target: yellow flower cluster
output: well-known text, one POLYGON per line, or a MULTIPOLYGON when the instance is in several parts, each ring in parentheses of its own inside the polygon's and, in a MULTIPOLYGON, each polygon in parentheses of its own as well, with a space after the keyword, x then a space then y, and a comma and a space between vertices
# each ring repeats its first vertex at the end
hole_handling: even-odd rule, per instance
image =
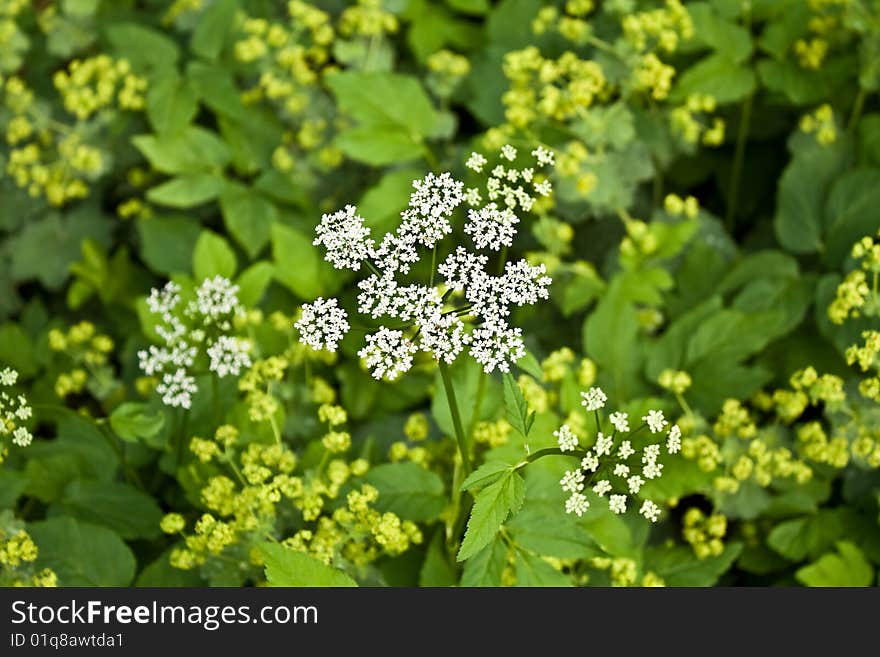
POLYGON ((800 129, 804 132, 810 134, 815 133, 817 142, 822 145, 830 145, 836 141, 838 133, 836 121, 832 107, 828 104, 823 104, 812 113, 804 115, 800 122, 800 129))
POLYGON ((348 563, 360 568, 374 561, 383 554, 398 555, 423 541, 421 531, 415 523, 401 520, 395 513, 377 511, 373 506, 378 498, 378 489, 366 484, 348 493, 345 506, 337 508, 331 515, 320 518, 314 529, 302 529, 283 542, 287 546, 309 553, 328 564, 333 563, 340 565, 348 563))
POLYGON ((382 8, 382 0, 357 0, 356 5, 347 7, 341 14, 339 24, 339 32, 347 36, 380 37, 387 34, 395 34, 399 28, 398 17, 382 8))
POLYGON ((694 145, 701 143, 706 146, 715 147, 723 145, 726 132, 726 125, 723 119, 711 116, 717 107, 716 99, 710 95, 700 94, 691 94, 683 105, 671 110, 669 117, 671 127, 686 143, 694 145), (713 120, 709 123, 710 116, 713 120))
POLYGON ((850 317, 860 317, 864 315, 870 317, 880 316, 880 230, 874 237, 866 236, 855 243, 850 253, 858 262, 858 268, 848 273, 837 289, 836 297, 828 308, 828 317, 836 324, 842 324, 850 317))
POLYGON ((663 370, 658 378, 658 382, 661 387, 677 395, 681 395, 691 386, 692 382, 691 376, 687 372, 670 369, 663 370))
POLYGON ((426 81, 429 88, 440 98, 449 98, 462 80, 470 73, 471 67, 470 62, 467 57, 458 54, 446 49, 442 49, 428 56, 426 62, 428 73, 426 81))
POLYGON ((116 106, 121 109, 130 110, 143 110, 145 99, 146 79, 132 73, 129 62, 125 59, 115 60, 105 54, 83 60, 73 60, 65 71, 57 71, 53 78, 54 85, 61 95, 65 109, 80 120, 86 120, 100 110, 116 106))
POLYGON ((280 409, 280 404, 277 398, 272 394, 273 386, 283 380, 291 363, 286 356, 271 356, 264 359, 254 361, 253 366, 239 379, 239 390, 247 394, 245 399, 250 419, 255 422, 270 421, 275 427, 275 417, 280 409))
POLYGON ((833 437, 830 441, 820 422, 813 421, 800 426, 797 431, 798 438, 801 443, 801 449, 805 456, 813 461, 829 465, 838 468, 843 468, 848 465, 850 457, 848 440, 842 436, 833 437))
POLYGON ((747 451, 736 456, 732 454, 724 457, 731 463, 728 473, 715 478, 714 486, 717 491, 731 494, 737 492, 741 483, 750 480, 764 488, 769 487, 775 478, 792 479, 802 485, 812 478, 812 470, 803 460, 795 459, 791 451, 787 447, 770 448, 763 439, 754 439, 749 443, 747 451))
POLYGON ((673 67, 662 62, 656 54, 652 52, 641 56, 633 71, 632 83, 634 92, 647 92, 655 100, 663 100, 668 97, 676 71, 673 67))
POLYGON ((561 14, 555 6, 546 6, 541 8, 532 23, 532 31, 537 35, 543 34, 554 31, 567 40, 579 45, 586 43, 591 33, 591 27, 589 22, 583 18, 595 9, 593 0, 569 0, 565 6, 565 13, 561 14))
POLYGON ((530 46, 522 50, 506 53, 503 66, 504 72, 510 82, 510 88, 502 97, 507 121, 516 128, 524 128, 544 117, 559 121, 565 121, 577 116, 592 104, 606 90, 606 79, 601 66, 594 61, 580 59, 574 52, 565 52, 558 59, 544 58, 536 47, 530 46))
POLYGON ((696 556, 701 559, 720 555, 724 549, 724 544, 723 540, 727 531, 727 519, 723 514, 713 513, 707 516, 704 512, 696 507, 692 507, 686 512, 683 519, 684 525, 682 535, 685 540, 692 548, 696 556))
POLYGON ((50 569, 46 568, 38 570, 34 569, 33 564, 38 556, 38 548, 29 534, 23 529, 19 528, 17 521, 8 522, 9 518, 5 513, 0 519, 6 521, 0 528, 0 586, 25 587, 56 587, 58 583, 57 575, 50 569))
POLYGON ((722 437, 726 437, 734 434, 740 438, 745 439, 749 439, 755 436, 757 432, 757 428, 748 411, 739 400, 733 399, 727 399, 722 406, 722 411, 713 426, 713 430, 716 435, 722 437))
POLYGON ((633 13, 624 17, 622 24, 624 36, 637 52, 644 52, 658 48, 668 53, 674 53, 682 41, 690 40, 694 35, 694 26, 690 15, 680 0, 666 0, 664 7, 633 13))
POLYGON ((114 341, 107 335, 99 333, 93 323, 84 320, 64 331, 55 327, 48 332, 48 343, 51 351, 62 355, 72 363, 71 369, 59 375, 55 384, 55 392, 62 399, 74 394, 81 393, 90 380, 103 377, 102 369, 108 362, 108 358, 114 347, 114 341))
POLYGON ((408 440, 418 442, 426 439, 429 432, 429 424, 427 416, 424 413, 418 412, 408 416, 404 426, 404 433, 408 440))
POLYGON ((543 376, 543 380, 549 382, 561 382, 565 377, 573 368, 576 357, 573 351, 567 347, 553 351, 541 364, 543 376))
POLYGON ((478 444, 486 445, 491 448, 499 447, 507 444, 512 427, 504 418, 494 421, 482 421, 477 424, 474 431, 474 441, 478 444))
POLYGON ((828 40, 816 37, 809 39, 800 39, 795 42, 793 50, 801 67, 810 70, 819 70, 823 64, 829 48, 828 40))

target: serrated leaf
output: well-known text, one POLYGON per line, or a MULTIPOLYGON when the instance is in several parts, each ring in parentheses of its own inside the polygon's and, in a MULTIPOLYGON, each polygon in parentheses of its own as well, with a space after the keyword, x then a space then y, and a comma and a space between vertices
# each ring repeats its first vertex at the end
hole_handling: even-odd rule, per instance
POLYGON ((263 543, 258 548, 264 559, 268 586, 283 587, 356 587, 357 583, 349 576, 342 571, 327 565, 308 554, 274 543, 263 543))
POLYGON ((523 437, 527 437, 531 424, 529 420, 529 411, 527 403, 517 383, 509 372, 503 376, 504 390, 504 401, 507 419, 510 423, 523 437))
POLYGON ((501 526, 511 513, 516 513, 521 506, 524 498, 524 481, 518 473, 511 472, 494 483, 481 490, 477 495, 469 518, 466 532, 457 557, 457 561, 464 561, 474 555, 491 542, 498 532, 501 526))
POLYGON ((462 483, 460 487, 461 491, 483 488, 497 481, 504 473, 513 469, 512 465, 499 461, 488 461, 472 472, 462 483))
POLYGON ((464 564, 460 586, 465 587, 496 587, 501 585, 502 574, 507 562, 508 549, 505 542, 500 537, 496 537, 491 544, 486 546, 469 559, 464 564))
POLYGON ((524 587, 565 587, 572 586, 571 578, 555 569, 546 561, 540 557, 521 550, 517 550, 515 559, 516 579, 516 585, 524 587))
POLYGON ((144 538, 156 538, 160 533, 159 523, 162 517, 162 511, 151 496, 127 484, 104 481, 94 481, 76 480, 68 486, 61 501, 66 513, 84 521, 109 528, 125 539, 144 538))

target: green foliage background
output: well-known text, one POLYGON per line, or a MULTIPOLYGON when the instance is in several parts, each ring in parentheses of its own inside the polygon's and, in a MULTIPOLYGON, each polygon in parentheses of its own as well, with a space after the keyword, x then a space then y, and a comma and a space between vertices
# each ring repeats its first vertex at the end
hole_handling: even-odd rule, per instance
MULTIPOLYGON (((837 326, 826 314, 841 278, 856 266, 851 245, 880 228, 880 116, 877 105, 880 6, 872 0, 712 0, 682 3, 694 33, 662 23, 678 3, 628 0, 588 3, 472 0, 290 3, 249 0, 51 0, 33 3, 0 0, 0 123, 7 138, 0 149, 0 367, 13 367, 34 410, 32 446, 10 448, 0 474, 0 540, 24 528, 40 550, 33 567, 53 569, 61 585, 245 585, 267 581, 281 585, 551 585, 664 583, 671 586, 746 585, 874 585, 880 560, 880 473, 867 452, 836 463, 804 452, 798 428, 814 421, 851 447, 861 437, 880 443, 880 410, 857 392, 858 376, 843 355, 878 315, 837 326), (463 411, 466 426, 508 418, 515 429, 505 445, 481 446, 475 463, 484 467, 468 539, 454 512, 468 497, 454 478, 452 422, 434 365, 425 362, 396 385, 372 381, 347 343, 334 364, 304 355, 278 392, 283 438, 307 471, 321 462, 321 427, 307 392, 312 370, 332 385, 349 416, 350 457, 371 461, 364 480, 379 489, 377 509, 418 524, 422 539, 400 555, 379 554, 365 565, 284 548, 261 536, 243 535, 218 558, 186 570, 171 567, 168 555, 183 538, 159 530, 164 513, 180 512, 190 525, 205 509, 199 493, 209 475, 178 442, 232 423, 252 442, 271 442, 271 432, 247 419, 247 405, 233 382, 205 386, 186 421, 138 385, 137 351, 150 342, 144 297, 170 278, 189 285, 220 274, 238 283, 244 305, 293 317, 301 304, 322 296, 354 297, 356 281, 325 263, 312 241, 321 214, 353 203, 376 234, 393 228, 414 180, 428 170, 462 172, 471 150, 490 152, 509 142, 526 151, 541 142, 557 150, 554 198, 522 226, 516 252, 546 264, 554 278, 550 301, 518 315, 530 352, 516 373, 519 387, 460 362, 452 369, 458 398, 482 402, 463 411), (721 472, 708 472, 690 458, 670 466, 651 494, 670 505, 659 525, 596 510, 579 520, 564 514, 558 480, 564 465, 546 458, 522 475, 503 466, 556 443, 551 433, 578 404, 580 358, 589 358, 613 404, 639 414, 654 406, 718 444, 721 472), (749 402, 761 438, 811 463, 810 482, 744 480, 734 493, 719 492, 714 477, 729 475, 744 447, 710 429, 729 398, 749 402), (531 48, 551 62, 570 52, 601 67, 605 79, 596 94, 574 95, 573 108, 544 113, 536 81, 521 82, 508 54, 531 48), (846 380, 848 406, 836 414, 818 400, 786 420, 773 393, 806 366, 846 380), (84 366, 82 356, 50 348, 49 334, 87 321, 116 345, 105 361, 88 365, 88 383, 60 396, 58 378, 84 366), (721 546, 708 557, 683 537, 688 508, 727 519, 721 546), (693 381, 681 399, 657 384, 666 369, 686 371, 693 381), (542 360, 563 347, 575 353, 562 376, 548 378, 542 360), (428 440, 417 445, 403 429, 412 412, 429 416, 428 440), (675 70, 666 90, 659 72, 639 73, 651 52, 675 70), (103 57, 97 78, 77 83, 74 62, 103 57), (639 48, 624 26, 639 11, 650 43, 639 48), (671 194, 700 201, 690 220, 664 200, 671 194), (428 460, 389 457, 399 442, 428 450, 428 460), (678 35, 671 51, 654 43, 664 28, 678 35), (87 86, 100 98, 98 79, 112 91, 91 110, 87 86), (689 99, 709 97, 711 109, 687 110, 689 99), (763 390, 776 402, 754 402, 763 390), (278 51, 299 43, 286 60, 278 51)), ((291 336, 257 326, 255 336, 264 353, 282 353, 291 336)), ((307 524, 295 511, 267 532, 283 541, 307 524)), ((0 583, 27 581, 28 571, 7 565, 0 583)))

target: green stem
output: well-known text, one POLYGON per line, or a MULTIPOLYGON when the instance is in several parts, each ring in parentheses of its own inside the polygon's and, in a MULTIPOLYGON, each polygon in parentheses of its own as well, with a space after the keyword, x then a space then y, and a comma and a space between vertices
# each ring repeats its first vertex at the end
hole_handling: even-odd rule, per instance
POLYGON ((753 95, 749 95, 743 102, 737 137, 728 193, 729 199, 725 220, 725 224, 729 233, 733 233, 737 208, 739 190, 744 162, 746 144, 750 127, 753 104, 753 95))
POLYGON ((436 243, 432 250, 431 270, 430 279, 430 287, 434 287, 435 276, 436 270, 437 248, 436 243))
POLYGON ((126 479, 134 484, 143 491, 146 490, 143 482, 137 472, 127 461, 125 455, 123 446, 119 444, 117 437, 111 431, 106 422, 100 420, 96 423, 108 444, 117 456, 126 475, 126 479))
POLYGON ((474 403, 473 413, 469 425, 466 438, 469 445, 473 444, 473 437, 481 416, 481 409, 485 394, 488 377, 484 370, 481 369, 478 382, 474 403))
POLYGON ((865 102, 868 94, 867 90, 860 86, 859 91, 854 103, 853 107, 847 126, 847 132, 851 134, 855 129, 864 109, 865 102))
POLYGON ((461 457, 463 469, 463 476, 467 476, 471 470, 471 465, 468 442, 464 430, 448 365, 441 360, 439 364, 439 368, 453 422, 459 452, 461 457))
POLYGON ((174 472, 175 476, 183 460, 184 449, 187 439, 189 412, 188 408, 182 411, 179 433, 175 451, 175 461, 174 472))

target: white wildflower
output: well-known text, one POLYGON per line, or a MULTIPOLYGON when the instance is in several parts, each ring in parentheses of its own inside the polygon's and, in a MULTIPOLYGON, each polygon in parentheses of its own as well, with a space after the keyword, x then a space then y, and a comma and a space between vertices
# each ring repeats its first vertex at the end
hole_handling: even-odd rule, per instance
POLYGON ((590 504, 585 495, 575 491, 566 501, 565 506, 565 510, 567 514, 575 513, 579 518, 589 509, 590 504))
POLYGON ((602 498, 606 494, 612 490, 612 485, 606 478, 597 482, 593 487, 593 492, 602 498))
POLYGON ((573 451, 578 448, 578 438, 569 425, 563 424, 553 435, 557 438, 559 449, 564 452, 573 451))
POLYGON ((531 152, 531 155, 535 157, 539 165, 544 166, 553 166, 555 162, 554 152, 541 146, 539 146, 531 152))
POLYGON ((542 196, 547 197, 552 193, 552 185, 549 180, 545 180, 541 182, 534 184, 534 191, 542 196))
POLYGON ((560 484, 563 490, 574 493, 579 492, 584 489, 584 481, 585 477, 582 470, 578 469, 566 472, 560 482, 560 484))
POLYGON ((642 505, 640 512, 644 517, 652 522, 656 522, 660 514, 660 508, 655 503, 650 500, 645 500, 642 505))
POLYGON ((629 432, 628 414, 624 412, 616 412, 609 415, 609 420, 614 427, 619 432, 629 432))
POLYGON ((649 410, 647 415, 640 418, 647 423, 652 435, 662 431, 668 423, 665 419, 662 410, 649 410))
POLYGON ((190 316, 201 315, 203 323, 212 325, 219 320, 226 319, 231 315, 241 314, 243 310, 238 299, 239 286, 234 284, 228 279, 219 275, 212 278, 205 279, 196 291, 196 300, 190 304, 187 311, 190 316))
POLYGON ((636 495, 640 491, 645 482, 639 475, 633 475, 627 479, 627 483, 629 490, 629 494, 636 495))
POLYGON ((473 330, 470 353, 478 363, 482 365, 484 370, 487 374, 492 372, 497 368, 500 372, 510 372, 510 364, 516 362, 525 355, 525 348, 522 338, 522 332, 520 328, 513 328, 502 322, 489 322, 473 330))
POLYGON ((404 337, 403 333, 399 330, 390 329, 383 326, 373 334, 366 336, 366 344, 357 354, 363 360, 375 379, 386 379, 392 381, 411 368, 416 347, 412 341, 404 337))
POLYGON ((163 403, 169 406, 190 409, 192 402, 192 395, 196 393, 198 389, 194 377, 190 376, 185 368, 180 368, 171 373, 165 373, 161 381, 156 388, 157 393, 161 395, 163 403))
POLYGON ((316 350, 326 349, 331 352, 336 350, 339 342, 350 328, 345 311, 338 307, 338 301, 334 298, 324 299, 320 297, 312 303, 303 305, 301 317, 295 324, 295 328, 300 332, 300 341, 316 350))
POLYGON ((587 451, 581 462, 581 467, 585 470, 592 472, 594 472, 598 469, 599 465, 599 460, 597 456, 591 451, 587 451))
POLYGON ((476 152, 472 152, 467 161, 465 166, 470 169, 478 173, 480 173, 487 162, 486 158, 480 153, 476 152))
POLYGON ((673 425, 667 435, 667 450, 669 454, 677 454, 681 449, 681 430, 677 425, 673 425))
POLYGON ((502 156, 509 161, 515 160, 517 155, 517 149, 510 145, 511 144, 507 144, 502 147, 501 152, 502 156))
POLYGON ((249 368, 252 364, 249 354, 251 346, 249 341, 236 337, 223 335, 219 337, 207 350, 207 354, 210 360, 209 370, 214 372, 221 378, 230 375, 238 376, 243 368, 249 368))
POLYGON ((18 372, 6 366, 0 373, 0 385, 7 386, 11 386, 15 385, 18 379, 18 372))
POLYGON ((617 463, 614 468, 613 473, 616 476, 625 478, 629 475, 630 469, 626 464, 621 463, 617 463))
POLYGON ((610 455, 613 445, 613 439, 609 436, 604 435, 602 432, 599 432, 594 446, 597 456, 610 455))
POLYGON ((600 387, 592 387, 586 392, 581 392, 582 400, 581 405, 585 407, 587 411, 593 411, 598 410, 604 407, 607 400, 607 397, 600 387))
POLYGON ((315 246, 323 245, 326 250, 325 259, 338 269, 350 269, 355 271, 359 270, 364 260, 368 258, 374 249, 375 242, 370 238, 370 228, 364 225, 364 219, 356 213, 356 207, 352 205, 346 205, 344 209, 333 213, 322 215, 320 223, 316 228, 317 237, 312 241, 315 246))
POLYGON ((643 455, 642 460, 643 463, 652 463, 656 461, 659 456, 660 450, 660 444, 652 444, 646 446, 643 451, 643 455))
POLYGON ((26 447, 31 444, 33 437, 26 427, 20 426, 15 429, 12 433, 12 442, 19 447, 26 447))
POLYGON ((477 207, 483 202, 483 198, 478 188, 468 188, 464 194, 464 200, 466 204, 472 207, 477 207))
POLYGON ((516 224, 520 221, 509 208, 499 209, 495 203, 490 203, 479 210, 469 209, 468 214, 468 220, 465 224, 464 232, 472 237, 476 249, 490 249, 498 251, 504 246, 510 247, 513 243, 513 239, 516 234, 516 224))
POLYGON ((661 477, 662 475, 663 464, 659 463, 655 461, 651 461, 644 466, 643 471, 644 476, 648 479, 655 479, 661 477))
POLYGON ((626 495, 618 494, 610 495, 609 502, 609 507, 612 512, 616 514, 621 514, 625 513, 627 499, 626 495))

